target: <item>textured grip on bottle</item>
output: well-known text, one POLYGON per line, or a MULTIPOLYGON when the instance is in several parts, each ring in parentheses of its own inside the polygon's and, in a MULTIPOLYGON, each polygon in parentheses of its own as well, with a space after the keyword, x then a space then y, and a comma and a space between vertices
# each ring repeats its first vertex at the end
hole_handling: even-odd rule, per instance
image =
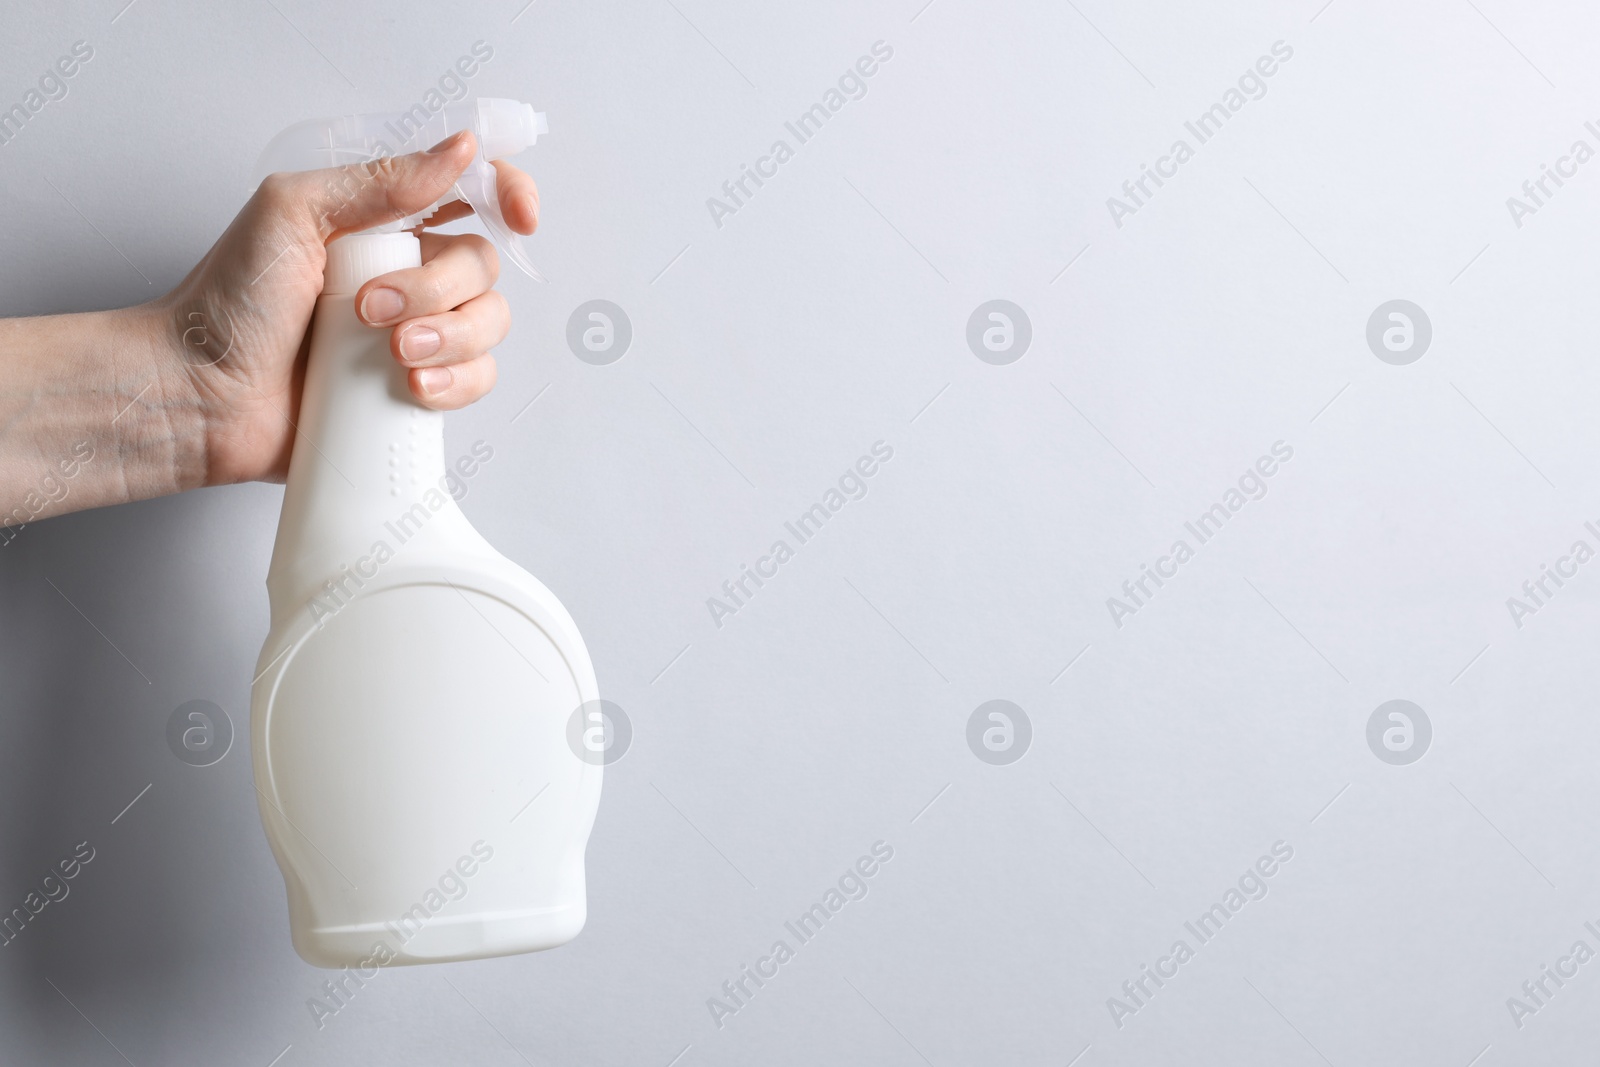
POLYGON ((420 265, 420 245, 415 236, 409 233, 363 234, 334 240, 328 247, 323 290, 323 295, 352 295, 368 280, 393 271, 420 265))

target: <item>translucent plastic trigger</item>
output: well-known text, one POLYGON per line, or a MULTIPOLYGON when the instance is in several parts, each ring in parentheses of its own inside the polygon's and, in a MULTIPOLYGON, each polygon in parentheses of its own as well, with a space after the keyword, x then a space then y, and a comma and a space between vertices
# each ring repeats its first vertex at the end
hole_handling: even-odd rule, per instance
POLYGON ((420 104, 405 112, 316 119, 291 126, 274 137, 258 159, 252 178, 252 189, 273 172, 321 169, 356 164, 424 150, 465 128, 474 132, 479 152, 446 197, 418 213, 366 232, 391 232, 415 228, 443 205, 458 197, 471 206, 497 247, 511 262, 535 280, 544 280, 528 255, 525 241, 507 225, 498 201, 497 176, 491 161, 515 156, 533 145, 548 128, 545 116, 524 102, 495 98, 468 98, 432 112, 420 104))
POLYGON ((504 219, 498 200, 497 171, 479 156, 463 173, 454 186, 459 198, 471 205, 500 252, 531 278, 541 281, 545 280, 529 258, 523 237, 511 229, 504 219))

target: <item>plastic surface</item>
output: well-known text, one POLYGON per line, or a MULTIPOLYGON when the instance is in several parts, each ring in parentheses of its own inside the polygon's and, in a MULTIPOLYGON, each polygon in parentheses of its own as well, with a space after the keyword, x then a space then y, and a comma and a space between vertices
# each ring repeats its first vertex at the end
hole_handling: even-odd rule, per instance
POLYGON ((267 836, 285 878, 294 946, 306 961, 325 967, 358 967, 480 958, 553 947, 575 937, 586 917, 583 853, 598 805, 602 769, 568 747, 567 722, 582 703, 599 699, 593 668, 573 620, 547 588, 496 551, 475 531, 448 492, 440 415, 416 404, 388 348, 389 330, 368 328, 356 319, 352 294, 368 277, 419 262, 419 243, 410 233, 350 235, 331 246, 327 284, 317 306, 297 437, 268 582, 273 617, 252 695, 254 777, 267 836))
POLYGON ((539 135, 548 131, 546 116, 521 101, 491 98, 469 98, 432 112, 420 105, 405 113, 360 115, 309 120, 285 129, 270 142, 256 163, 252 187, 270 173, 335 167, 362 163, 424 150, 465 128, 474 132, 479 152, 448 195, 424 211, 379 228, 388 232, 411 229, 426 219, 442 204, 460 198, 471 205, 503 255, 531 277, 542 278, 530 259, 523 238, 508 227, 500 210, 493 160, 512 157, 534 145, 539 135))

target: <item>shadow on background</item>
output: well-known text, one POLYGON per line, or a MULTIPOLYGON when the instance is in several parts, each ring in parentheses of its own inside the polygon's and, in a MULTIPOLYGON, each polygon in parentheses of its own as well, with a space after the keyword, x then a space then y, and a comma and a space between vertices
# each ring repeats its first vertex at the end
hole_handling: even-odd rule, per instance
MULTIPOLYGON (((250 961, 290 978, 305 971, 290 950, 281 882, 259 826, 249 764, 248 693, 258 647, 238 644, 240 634, 267 632, 267 603, 263 584, 280 489, 257 486, 206 491, 31 523, 0 549, 0 680, 6 712, 0 720, 0 891, 0 914, 40 906, 46 876, 79 848, 94 855, 66 885, 66 896, 44 905, 0 950, 0 978, 9 987, 4 1010, 15 1030, 33 1030, 29 1046, 56 1049, 61 1062, 101 1062, 112 1044, 135 1060, 182 1047, 192 1056, 194 1033, 185 1018, 244 1018, 246 1005, 228 1003, 229 973, 250 961), (167 748, 166 727, 174 708, 195 698, 213 701, 227 713, 235 734, 228 754, 209 768, 186 765, 167 748), (262 960, 258 945, 245 952, 250 931, 266 915, 283 925, 282 959, 262 960), (195 545, 235 536, 235 552, 191 551, 195 545), (254 841, 239 864, 237 840, 254 841), (195 1003, 196 988, 215 1000, 195 1003), (179 989, 188 1003, 173 1011, 179 989)), ((287 1032, 300 1020, 285 1016, 279 1024, 287 1032)))

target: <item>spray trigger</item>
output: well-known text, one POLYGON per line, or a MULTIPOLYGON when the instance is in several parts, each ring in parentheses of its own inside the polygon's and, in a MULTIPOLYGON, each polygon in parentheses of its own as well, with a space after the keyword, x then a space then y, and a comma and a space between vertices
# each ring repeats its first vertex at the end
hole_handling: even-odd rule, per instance
POLYGON ((530 259, 525 240, 506 223, 498 198, 497 176, 492 161, 521 154, 549 130, 546 116, 521 101, 494 98, 469 98, 430 112, 421 104, 404 113, 374 114, 313 120, 296 124, 277 135, 260 155, 254 173, 253 187, 272 171, 316 169, 369 162, 417 151, 439 142, 464 128, 473 131, 479 152, 445 197, 417 213, 363 232, 399 232, 417 227, 445 203, 458 198, 471 206, 500 252, 533 280, 545 280, 530 259))

